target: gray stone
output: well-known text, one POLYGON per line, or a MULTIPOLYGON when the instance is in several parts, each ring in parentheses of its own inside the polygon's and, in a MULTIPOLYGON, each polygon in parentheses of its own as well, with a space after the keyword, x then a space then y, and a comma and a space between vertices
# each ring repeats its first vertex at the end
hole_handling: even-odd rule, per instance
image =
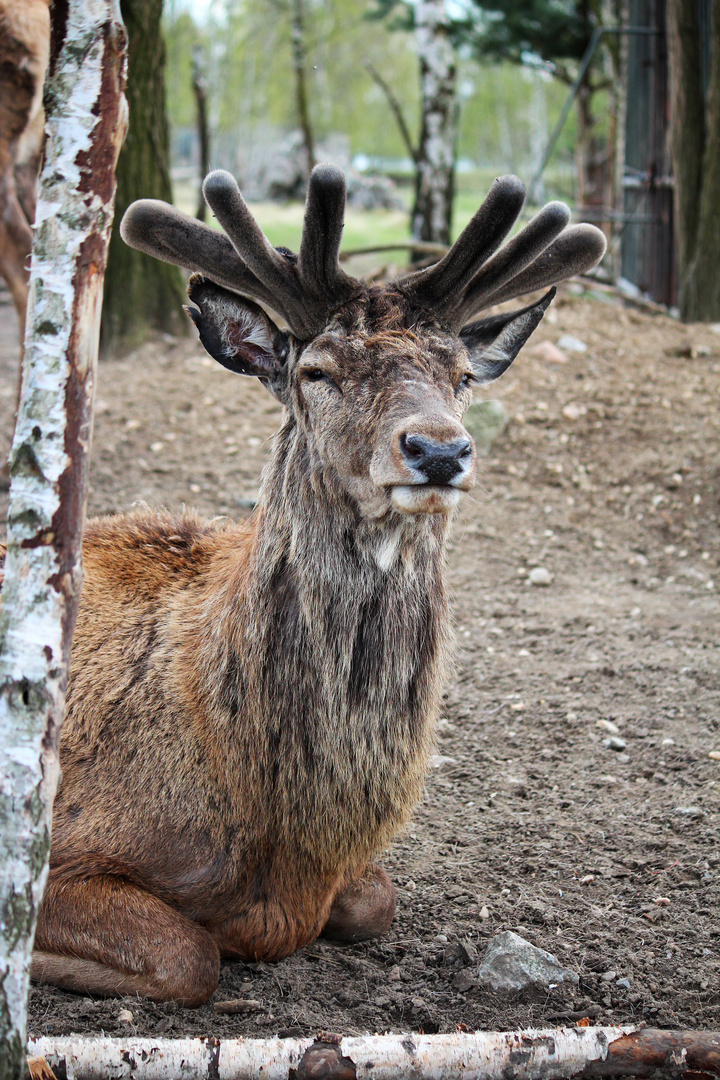
POLYGON ((473 403, 466 412, 463 422, 475 442, 478 454, 487 455, 493 443, 507 426, 509 418, 507 411, 502 403, 497 400, 487 400, 473 403))
POLYGON ((505 931, 491 940, 478 970, 478 981, 480 985, 495 992, 532 999, 542 1000, 550 988, 576 988, 579 981, 577 974, 563 967, 552 954, 533 945, 511 931, 505 931))

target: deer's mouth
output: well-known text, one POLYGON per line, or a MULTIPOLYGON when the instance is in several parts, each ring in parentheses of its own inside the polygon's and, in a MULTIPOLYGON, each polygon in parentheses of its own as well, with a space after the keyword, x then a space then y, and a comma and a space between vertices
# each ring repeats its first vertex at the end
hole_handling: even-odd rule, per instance
POLYGON ((407 514, 448 514, 456 507, 463 492, 460 487, 448 485, 416 484, 400 484, 392 486, 390 493, 393 508, 407 514))

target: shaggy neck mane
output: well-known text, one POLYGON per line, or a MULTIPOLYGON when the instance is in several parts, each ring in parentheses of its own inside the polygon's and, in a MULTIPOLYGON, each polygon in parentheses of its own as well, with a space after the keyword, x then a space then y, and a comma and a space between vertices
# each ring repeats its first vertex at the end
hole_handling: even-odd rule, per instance
POLYGON ((310 466, 310 450, 295 420, 288 415, 278 435, 264 478, 255 534, 245 567, 243 585, 227 601, 225 672, 216 692, 226 702, 228 723, 244 703, 252 702, 242 758, 250 752, 265 763, 259 785, 273 843, 309 849, 316 865, 357 854, 367 836, 367 857, 389 841, 419 796, 448 652, 448 617, 443 572, 447 519, 428 514, 410 518, 393 513, 381 522, 367 522, 331 477, 310 466), (318 848, 318 831, 310 826, 319 817, 335 821, 327 853, 318 848), (349 790, 348 777, 357 778, 358 790, 349 790))

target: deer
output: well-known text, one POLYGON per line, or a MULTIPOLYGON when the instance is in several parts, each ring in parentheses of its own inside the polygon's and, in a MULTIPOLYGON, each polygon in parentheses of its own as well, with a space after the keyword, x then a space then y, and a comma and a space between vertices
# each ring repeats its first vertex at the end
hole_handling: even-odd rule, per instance
POLYGON ((260 380, 283 406, 283 418, 264 471, 257 507, 240 523, 144 509, 88 521, 83 539, 84 582, 74 638, 60 753, 62 776, 54 808, 49 875, 39 914, 32 964, 32 979, 90 995, 135 995, 197 1008, 218 985, 221 958, 276 962, 324 935, 339 942, 360 942, 387 932, 395 913, 395 889, 378 858, 408 820, 421 794, 452 648, 445 570, 447 538, 456 506, 475 481, 476 452, 461 419, 477 386, 501 377, 544 316, 559 281, 594 266, 606 248, 603 233, 589 225, 570 226, 567 206, 551 202, 503 246, 524 204, 524 186, 515 176, 500 177, 455 243, 438 262, 380 285, 348 276, 339 261, 346 191, 342 170, 319 164, 310 175, 299 254, 269 244, 230 173, 215 171, 204 180, 204 195, 223 232, 158 201, 142 200, 128 208, 120 228, 126 243, 189 271, 189 310, 204 348, 227 370, 260 380), (526 306, 468 321, 481 310, 547 288, 526 306))

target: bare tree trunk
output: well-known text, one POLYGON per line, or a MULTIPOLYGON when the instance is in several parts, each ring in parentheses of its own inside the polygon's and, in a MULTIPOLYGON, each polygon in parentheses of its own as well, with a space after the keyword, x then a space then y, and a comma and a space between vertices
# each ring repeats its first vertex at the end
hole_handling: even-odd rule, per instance
POLYGON ((204 74, 200 50, 194 49, 192 59, 192 83, 196 104, 197 127, 199 142, 199 156, 200 186, 196 216, 200 221, 205 221, 207 207, 202 191, 202 183, 209 170, 209 135, 207 115, 207 82, 204 74))
POLYGON ((181 273, 176 267, 160 262, 125 245, 119 234, 119 222, 124 211, 136 198, 149 197, 172 202, 172 190, 169 167, 169 131, 165 103, 164 76, 165 54, 161 28, 162 0, 119 0, 128 36, 128 81, 129 131, 117 168, 117 212, 111 238, 105 288, 101 341, 104 350, 114 348, 125 350, 135 347, 153 330, 186 334, 188 321, 182 313, 185 291, 181 273))
POLYGON ((302 0, 292 0, 291 13, 291 41, 296 90, 296 101, 298 120, 301 129, 306 158, 306 166, 308 178, 316 162, 315 153, 315 142, 309 112, 306 81, 306 66, 304 24, 304 16, 302 0))
POLYGON ((58 753, 71 641, 82 578, 80 556, 103 279, 115 191, 114 170, 125 129, 125 35, 116 0, 55 0, 53 46, 48 87, 47 140, 37 202, 25 344, 25 365, 20 406, 12 447, 6 571, 0 616, 0 874, 0 1080, 21 1080, 24 1070, 29 967, 38 909, 47 873, 53 800, 59 776, 58 753))
POLYGON ((706 95, 701 84, 701 42, 696 0, 668 0, 667 17, 670 81, 671 144, 675 182, 675 214, 678 250, 678 304, 683 320, 720 320, 720 203, 718 196, 720 177, 720 0, 713 0, 712 12, 710 84, 706 95))
POLYGON ((450 20, 443 0, 418 0, 415 7, 416 42, 420 67, 422 126, 416 161, 416 189, 411 221, 413 239, 449 245, 454 192, 454 168, 458 109, 456 97, 456 58, 450 35, 450 20))
POLYGON ((688 309, 687 318, 705 321, 720 320, 720 0, 714 0, 712 7, 711 54, 710 77, 705 102, 705 139, 701 173, 702 183, 699 204, 699 221, 694 263, 692 267, 692 285, 688 289, 688 309))

